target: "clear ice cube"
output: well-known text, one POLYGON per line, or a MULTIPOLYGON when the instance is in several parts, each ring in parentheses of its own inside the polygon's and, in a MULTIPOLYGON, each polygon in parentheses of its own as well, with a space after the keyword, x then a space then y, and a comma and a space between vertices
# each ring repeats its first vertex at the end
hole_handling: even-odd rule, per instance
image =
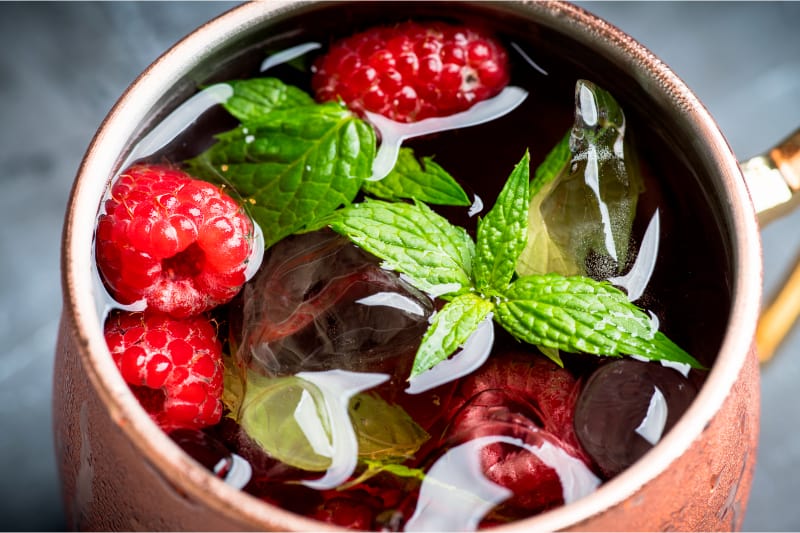
POLYGON ((377 260, 345 239, 326 230, 287 238, 268 250, 261 269, 243 291, 241 339, 237 354, 240 363, 266 375, 279 376, 304 372, 340 369, 355 372, 383 372, 404 380, 409 374, 415 353, 434 308, 430 298, 401 279, 396 273, 382 269, 377 260))

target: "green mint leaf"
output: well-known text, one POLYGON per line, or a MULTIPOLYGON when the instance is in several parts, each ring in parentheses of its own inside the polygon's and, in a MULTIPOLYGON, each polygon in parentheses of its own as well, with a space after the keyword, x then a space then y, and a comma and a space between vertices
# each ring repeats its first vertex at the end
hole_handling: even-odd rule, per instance
POLYGON ((379 463, 381 462, 367 460, 365 463, 370 470, 374 470, 378 472, 387 472, 399 477, 416 479, 422 481, 425 479, 426 475, 424 470, 417 468, 412 468, 401 464, 391 463, 379 463))
POLYGON ((395 203, 378 200, 368 200, 364 202, 350 205, 333 213, 324 220, 333 230, 343 235, 368 252, 384 261, 387 267, 406 275, 417 288, 434 295, 450 294, 471 287, 472 263, 474 244, 464 229, 454 226, 423 203, 395 203))
POLYGON ((374 460, 407 459, 411 457, 430 436, 413 420, 403 408, 397 405, 388 403, 377 395, 368 393, 361 393, 351 399, 349 406, 349 414, 358 438, 359 447, 358 451, 359 457, 374 460))
MULTIPOLYGON (((543 200, 548 197, 556 178, 567 169, 572 157, 570 146, 571 130, 556 145, 546 156, 544 160, 536 169, 530 185, 531 198, 528 213, 528 232, 526 245, 520 255, 516 268, 519 275, 543 274, 553 272, 565 275, 575 275, 581 272, 574 259, 565 254, 551 238, 541 214, 541 205, 543 200)), ((555 360, 556 356, 548 354, 551 359, 555 360)), ((552 354, 557 354, 557 350, 552 350, 552 354)))
POLYGON ((325 104, 270 111, 262 116, 256 126, 243 126, 217 136, 217 143, 199 156, 186 162, 189 172, 202 179, 225 184, 247 209, 263 231, 267 247, 354 199, 364 179, 371 175, 371 167, 375 154, 375 135, 373 129, 346 109, 335 103, 325 104))
POLYGON ((522 159, 516 166, 510 175, 491 210, 479 222, 477 230, 476 255, 474 265, 476 288, 481 291, 493 288, 503 290, 511 280, 521 253, 525 246, 527 238, 527 221, 529 198, 529 172, 530 158, 527 150, 522 159))
POLYGON ((494 304, 473 293, 465 293, 454 298, 433 316, 431 324, 423 337, 412 367, 411 377, 420 374, 445 360, 464 344, 477 327, 493 309, 494 304))
POLYGON ((287 109, 315 104, 313 98, 303 91, 291 85, 287 85, 275 78, 254 78, 246 80, 236 80, 227 82, 233 89, 233 95, 223 105, 225 109, 244 124, 256 124, 263 121, 268 113, 274 110, 287 109))
MULTIPOLYGON (((296 376, 284 377, 268 377, 248 371, 245 392, 238 415, 238 421, 247 434, 272 456, 288 465, 308 471, 323 471, 330 467, 331 457, 317 453, 304 428, 298 423, 297 414, 301 401, 311 401, 324 438, 330 441, 332 424, 343 422, 330 420, 323 393, 313 384, 296 376)), ((348 417, 357 438, 359 458, 384 461, 411 457, 430 436, 399 406, 390 404, 373 394, 361 393, 351 397, 348 408, 348 417)))
POLYGON ((364 192, 381 199, 392 201, 407 199, 412 199, 430 204, 440 205, 469 206, 471 202, 466 193, 450 174, 440 166, 430 157, 422 157, 422 164, 417 160, 412 149, 404 147, 400 149, 398 159, 392 171, 383 179, 376 181, 365 181, 362 187, 364 192))
POLYGON ((653 360, 664 360, 688 364, 695 368, 702 368, 699 362, 655 329, 651 317, 628 301, 624 293, 609 284, 578 276, 566 277, 554 274, 522 277, 516 280, 495 307, 495 320, 517 338, 532 344, 573 352, 582 352, 608 356, 637 355, 653 360))
POLYGON ((530 187, 530 193, 533 198, 543 187, 554 180, 569 164, 572 157, 572 153, 570 149, 570 143, 571 131, 568 131, 566 135, 555 145, 536 169, 530 187))
MULTIPOLYGON (((317 453, 294 416, 301 399, 305 396, 310 397, 317 406, 325 404, 322 394, 317 387, 297 377, 270 378, 248 371, 245 394, 241 402, 238 423, 257 444, 273 457, 291 466, 309 471, 325 471, 331 464, 331 457, 317 453)), ((324 428, 330 441, 330 426, 324 428)), ((323 422, 331 423, 326 417, 320 417, 323 422)))
POLYGON ((361 461, 366 468, 356 477, 339 486, 337 490, 347 490, 360 484, 381 473, 388 473, 403 478, 415 479, 421 481, 425 480, 426 476, 425 471, 421 469, 409 467, 401 464, 375 460, 366 459, 361 461))

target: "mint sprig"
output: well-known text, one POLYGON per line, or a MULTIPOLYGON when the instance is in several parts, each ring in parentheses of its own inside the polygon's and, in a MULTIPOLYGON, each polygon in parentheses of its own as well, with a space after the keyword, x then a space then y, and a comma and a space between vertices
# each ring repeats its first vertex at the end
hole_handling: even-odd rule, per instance
POLYGON ((420 202, 413 204, 370 201, 334 212, 326 221, 328 225, 409 278, 421 290, 451 285, 450 291, 438 293, 450 301, 436 314, 417 351, 411 375, 416 376, 448 358, 463 344, 486 316, 492 312, 496 322, 519 340, 544 347, 544 353, 561 365, 558 350, 609 356, 636 355, 650 359, 684 363, 696 368, 704 368, 694 358, 657 330, 649 316, 628 300, 624 293, 607 282, 599 282, 587 277, 550 274, 524 276, 514 279, 514 268, 525 245, 530 194, 528 184, 529 160, 527 152, 509 177, 494 206, 480 223, 475 244, 462 228, 454 226, 420 202))
POLYGON ((376 154, 376 135, 372 127, 338 103, 317 104, 310 95, 275 78, 267 78, 227 81, 234 93, 222 106, 242 123, 239 127, 215 136, 216 143, 200 155, 184 162, 187 171, 198 178, 225 186, 230 193, 240 201, 261 228, 267 248, 287 236, 310 226, 337 208, 351 203, 363 186, 368 194, 386 199, 415 198, 432 204, 469 205, 467 194, 444 169, 426 157, 419 163, 410 149, 402 149, 398 164, 383 182, 367 182, 376 154))

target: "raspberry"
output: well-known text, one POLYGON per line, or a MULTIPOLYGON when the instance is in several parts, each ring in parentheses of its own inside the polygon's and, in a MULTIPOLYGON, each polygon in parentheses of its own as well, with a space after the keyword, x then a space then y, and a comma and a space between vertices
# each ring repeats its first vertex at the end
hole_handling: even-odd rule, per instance
POLYGON ((148 413, 166 431, 181 429, 198 429, 216 424, 220 420, 223 408, 221 400, 223 385, 222 347, 213 324, 204 316, 179 319, 153 311, 131 312, 117 311, 110 316, 105 325, 105 338, 112 356, 123 377, 148 413))
POLYGON ((376 27, 341 40, 333 44, 328 52, 315 63, 312 87, 319 101, 342 100, 354 112, 368 111, 378 113, 398 122, 414 122, 428 117, 449 115, 467 109, 476 103, 496 95, 508 83, 509 73, 507 53, 496 40, 476 29, 437 22, 424 23, 407 22, 389 27, 376 27))
MULTIPOLYGON (((448 432, 448 444, 452 446, 478 437, 502 435, 517 438, 534 447, 542 447, 546 442, 590 467, 592 461, 580 444, 574 430, 573 421, 580 384, 569 372, 544 358, 511 352, 494 356, 474 374, 465 379, 448 407, 452 422, 448 432)), ((564 503, 562 482, 555 470, 543 462, 540 458, 513 445, 497 443, 483 448, 481 462, 485 475, 494 482, 513 491, 513 496, 494 510, 500 516, 523 517, 564 503)))
POLYGON ((233 298, 244 284, 247 261, 252 249, 253 223, 236 202, 213 185, 193 178, 180 170, 164 166, 136 165, 121 174, 111 189, 111 197, 105 202, 105 213, 99 218, 96 236, 96 257, 99 270, 113 297, 125 305, 145 298, 148 307, 178 317, 197 315, 233 298))
POLYGON ((355 530, 374 530, 373 523, 378 511, 383 508, 383 503, 380 498, 375 496, 364 490, 358 489, 349 491, 330 491, 325 494, 325 502, 317 510, 313 517, 318 520, 355 530))

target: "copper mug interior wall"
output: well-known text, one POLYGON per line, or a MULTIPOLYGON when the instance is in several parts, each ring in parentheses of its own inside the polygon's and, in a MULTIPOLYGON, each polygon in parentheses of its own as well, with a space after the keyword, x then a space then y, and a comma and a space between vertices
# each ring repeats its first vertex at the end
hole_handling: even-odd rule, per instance
MULTIPOLYGON (((74 528, 113 530, 265 530, 326 529, 325 525, 263 503, 224 484, 187 456, 148 418, 118 373, 105 347, 92 284, 92 235, 96 214, 109 180, 145 131, 213 75, 225 77, 223 58, 238 57, 243 51, 294 30, 294 15, 331 27, 374 16, 374 6, 270 2, 244 5, 203 26, 160 58, 128 89, 102 125, 84 159, 75 182, 64 229, 62 259, 64 310, 59 334, 54 401, 56 443, 69 524, 74 528)), ((756 218, 740 168, 727 143, 704 107, 674 73, 628 35, 572 5, 556 3, 500 3, 456 5, 449 3, 443 8, 464 16, 487 17, 515 32, 544 32, 553 46, 569 50, 574 61, 596 61, 611 73, 609 84, 634 98, 641 98, 699 175, 713 220, 720 224, 729 266, 732 302, 726 333, 714 366, 696 401, 672 431, 642 460, 586 498, 557 509, 501 528, 531 530, 648 530, 655 529, 734 530, 741 526, 753 471, 758 428, 758 370, 753 343, 761 296, 760 243, 756 218)), ((414 9, 432 15, 443 7, 432 3, 414 4, 414 9)), ((392 3, 381 9, 397 10, 409 7, 392 3)))

